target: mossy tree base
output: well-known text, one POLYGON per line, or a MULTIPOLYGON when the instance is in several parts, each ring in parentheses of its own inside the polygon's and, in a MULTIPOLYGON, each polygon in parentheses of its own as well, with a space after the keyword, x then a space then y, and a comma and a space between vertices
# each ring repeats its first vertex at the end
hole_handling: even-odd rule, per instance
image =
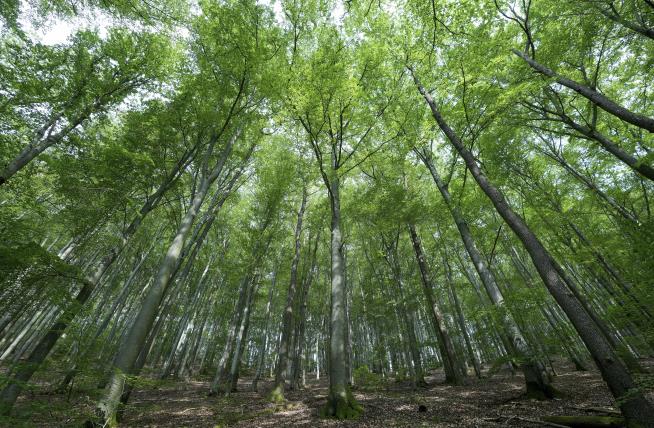
POLYGON ((357 403, 354 397, 348 388, 344 394, 337 394, 331 393, 327 403, 321 410, 319 414, 321 418, 333 418, 341 420, 348 419, 352 419, 358 417, 363 411, 363 407, 357 403))
POLYGON ((283 385, 279 385, 273 388, 273 389, 268 396, 268 400, 276 404, 281 404, 285 402, 286 400, 284 394, 284 387, 283 385))
POLYGON ((223 394, 228 395, 231 390, 231 385, 225 382, 222 382, 217 384, 215 388, 210 389, 210 390, 207 394, 208 398, 209 397, 217 396, 219 394, 223 394))

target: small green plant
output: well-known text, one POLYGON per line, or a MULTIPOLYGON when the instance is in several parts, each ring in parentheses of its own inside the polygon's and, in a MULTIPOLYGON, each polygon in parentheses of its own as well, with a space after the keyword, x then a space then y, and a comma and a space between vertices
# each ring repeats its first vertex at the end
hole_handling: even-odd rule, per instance
POLYGON ((385 381, 382 376, 378 374, 371 371, 366 364, 355 369, 353 373, 354 379, 354 383, 357 387, 361 389, 365 389, 374 390, 383 388, 385 385, 385 381))
POLYGON ((409 380, 409 374, 408 370, 404 368, 401 368, 397 370, 395 377, 396 382, 403 382, 409 380))

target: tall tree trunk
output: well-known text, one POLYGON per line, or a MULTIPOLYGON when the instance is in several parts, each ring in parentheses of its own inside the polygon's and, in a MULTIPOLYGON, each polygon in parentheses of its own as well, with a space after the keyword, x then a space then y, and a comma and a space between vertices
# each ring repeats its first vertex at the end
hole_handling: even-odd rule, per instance
POLYGON ((442 253, 446 276, 457 318, 464 340, 469 359, 473 366, 477 378, 482 378, 480 362, 474 352, 472 344, 466 325, 465 319, 454 284, 451 267, 444 249, 442 253))
POLYGON ((295 306, 295 298, 297 289, 298 267, 301 251, 301 237, 304 212, 306 207, 307 195, 306 188, 303 188, 300 208, 298 212, 294 238, 294 254, 291 265, 290 278, 285 307, 282 319, 281 337, 278 350, 278 358, 273 389, 270 395, 270 399, 275 402, 280 402, 284 401, 285 382, 291 338, 293 330, 293 323, 294 317, 293 310, 295 306))
POLYGON ((502 321, 504 329, 511 342, 504 340, 505 335, 500 335, 509 353, 517 353, 521 360, 521 369, 524 373, 526 386, 528 394, 539 398, 551 398, 556 394, 550 384, 548 376, 542 365, 533 355, 515 321, 508 312, 504 310, 504 298, 497 284, 494 276, 477 247, 468 225, 459 209, 454 205, 446 185, 438 173, 429 155, 416 150, 416 152, 428 168, 453 218, 460 234, 465 248, 492 303, 503 311, 503 317, 502 321))
MULTIPOLYGON (((314 246, 310 256, 310 260, 309 267, 306 272, 303 281, 302 288, 302 293, 300 299, 300 307, 298 315, 298 326, 296 354, 293 364, 293 368, 291 376, 291 384, 299 389, 299 372, 300 366, 306 362, 306 358, 302 361, 301 351, 309 346, 305 343, 306 319, 308 293, 314 278, 316 263, 316 255, 318 244, 320 240, 320 228, 315 238, 311 234, 308 242, 314 241, 314 246)), ((304 387, 304 380, 302 384, 304 387)))
POLYGON ((247 303, 244 309, 241 325, 237 334, 234 354, 232 358, 228 381, 228 387, 225 393, 236 392, 237 390, 237 386, 240 370, 241 358, 246 344, 250 321, 250 316, 258 289, 259 281, 259 275, 255 273, 248 291, 247 303))
POLYGON ((247 294, 250 283, 250 277, 246 276, 241 281, 239 292, 239 296, 237 300, 236 305, 228 330, 222 354, 217 366, 216 373, 210 387, 209 395, 211 396, 225 390, 225 384, 227 377, 227 373, 228 369, 231 365, 231 356, 233 352, 235 342, 238 329, 241 323, 243 312, 246 304, 247 294))
POLYGON ((143 301, 138 314, 131 327, 127 336, 119 349, 113 364, 113 372, 104 397, 98 404, 98 409, 105 423, 110 426, 116 425, 116 413, 122 392, 123 392, 128 374, 130 373, 155 319, 166 289, 172 278, 173 273, 178 269, 181 255, 188 235, 211 186, 219 176, 235 142, 241 133, 239 128, 226 143, 214 167, 210 170, 205 166, 218 136, 213 136, 206 154, 199 186, 186 213, 183 217, 173 240, 168 248, 165 256, 160 265, 155 281, 149 289, 143 301))
POLYGON ((341 223, 340 200, 340 179, 335 168, 336 162, 336 153, 332 150, 332 176, 326 182, 329 192, 331 211, 331 302, 330 321, 329 362, 328 370, 329 374, 329 395, 327 404, 321 413, 325 416, 335 417, 339 419, 346 419, 357 416, 362 409, 356 402, 347 385, 348 381, 346 362, 346 303, 346 290, 341 223))
MULTIPOLYGON (((163 371, 159 378, 163 379, 167 378, 173 369, 173 365, 182 336, 186 336, 187 334, 189 323, 191 320, 196 305, 199 298, 203 295, 209 269, 215 258, 211 258, 209 262, 207 263, 195 288, 195 291, 187 294, 187 298, 184 307, 185 311, 179 323, 175 336, 171 345, 171 350, 169 356, 164 365, 163 371)), ((184 283, 182 279, 182 284, 184 283)))
POLYGON ((106 394, 100 406, 104 418, 110 426, 116 425, 115 416, 120 398, 125 387, 126 377, 131 371, 156 316, 165 291, 170 281, 173 271, 177 265, 188 233, 207 193, 209 184, 205 178, 189 209, 185 215, 175 236, 167 251, 164 259, 161 264, 155 281, 151 286, 143 302, 140 310, 125 340, 121 345, 113 365, 114 369, 106 394))
MULTIPOLYGON (((635 425, 648 426, 654 419, 654 407, 637 387, 628 371, 602 334, 593 320, 559 276, 560 268, 522 218, 514 212, 499 189, 493 185, 479 167, 473 155, 464 145, 442 116, 430 94, 426 91, 415 74, 411 70, 416 85, 429 106, 434 118, 443 132, 462 158, 477 183, 491 201, 498 212, 521 241, 530 255, 534 264, 547 288, 568 317, 586 345, 628 422, 635 425)), ((654 132, 654 120, 650 129, 654 132)))
POLYGON ((143 220, 153 209, 157 207, 166 192, 176 180, 182 170, 191 158, 194 151, 187 151, 177 163, 174 168, 167 176, 156 191, 146 199, 145 203, 123 234, 121 242, 110 250, 104 257, 91 275, 84 281, 84 285, 77 294, 73 303, 59 317, 55 323, 41 339, 28 357, 26 363, 19 368, 0 394, 0 415, 8 415, 23 387, 41 365, 69 325, 79 313, 108 269, 116 260, 127 244, 128 240, 135 234, 143 220))
POLYGON ((630 168, 644 177, 654 181, 654 168, 642 160, 639 160, 624 150, 616 143, 606 136, 595 129, 581 124, 577 122, 565 112, 559 102, 552 100, 556 110, 552 111, 548 110, 544 111, 546 118, 551 118, 548 113, 554 115, 570 128, 576 131, 591 140, 595 141, 608 152, 630 168))
MULTIPOLYGON (((392 300, 398 302, 394 305, 397 316, 402 322, 398 326, 402 325, 406 337, 407 353, 410 368, 413 378, 413 383, 415 388, 428 386, 425 382, 421 356, 415 331, 415 321, 413 315, 413 311, 407 308, 407 301, 404 291, 404 281, 397 251, 399 236, 399 231, 389 243, 382 234, 381 240, 385 251, 384 257, 391 271, 395 286, 396 294, 392 296, 392 300)), ((446 375, 449 381, 453 381, 452 377, 454 376, 450 358, 437 326, 435 324, 440 349, 443 357, 446 375)))
POLYGON ((414 225, 409 223, 408 227, 410 236, 418 265, 420 271, 424 294, 427 301, 430 316, 435 327, 441 348, 441 352, 444 364, 447 380, 457 384, 461 383, 465 375, 457 361, 453 344, 447 328, 443 314, 433 293, 433 285, 420 240, 414 225))
POLYGON ((252 391, 257 391, 258 382, 263 373, 265 357, 268 345, 268 339, 270 332, 270 313, 275 289, 277 272, 275 268, 270 286, 267 304, 265 309, 263 336, 262 336, 258 354, 258 361, 255 376, 252 382, 252 391))

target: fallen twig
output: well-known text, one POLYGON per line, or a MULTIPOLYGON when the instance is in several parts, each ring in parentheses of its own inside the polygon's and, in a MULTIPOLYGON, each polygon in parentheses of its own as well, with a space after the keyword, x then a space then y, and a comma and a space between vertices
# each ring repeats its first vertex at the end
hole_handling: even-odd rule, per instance
POLYGON ((617 410, 613 409, 598 407, 581 407, 573 406, 572 409, 580 410, 585 411, 591 411, 609 414, 621 415, 621 412, 617 410))
POLYGON ((551 427, 560 428, 569 428, 568 426, 546 421, 541 420, 537 420, 519 417, 514 415, 515 416, 501 416, 493 418, 481 418, 485 420, 497 422, 502 419, 506 419, 503 424, 507 424, 512 420, 527 422, 551 427))

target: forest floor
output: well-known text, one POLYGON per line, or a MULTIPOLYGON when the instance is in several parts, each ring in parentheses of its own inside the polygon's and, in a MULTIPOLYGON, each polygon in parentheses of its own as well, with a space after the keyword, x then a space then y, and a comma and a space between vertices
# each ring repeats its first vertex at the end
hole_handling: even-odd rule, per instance
MULTIPOLYGON (((568 365, 556 365, 557 374, 554 378, 554 385, 562 394, 561 398, 547 401, 538 401, 525 398, 521 376, 502 372, 483 379, 470 378, 465 385, 456 386, 444 384, 442 370, 431 371, 427 379, 429 387, 413 391, 409 383, 390 381, 385 386, 373 390, 354 388, 354 395, 365 411, 356 420, 340 421, 318 418, 318 410, 326 401, 328 386, 326 378, 308 380, 305 389, 286 392, 287 404, 274 406, 265 397, 272 384, 267 381, 259 381, 259 392, 250 392, 250 381, 247 377, 239 383, 239 391, 226 396, 207 397, 208 382, 196 381, 155 381, 134 391, 121 426, 130 427, 335 427, 544 427, 539 418, 551 415, 600 415, 602 409, 615 409, 615 403, 597 370, 581 372, 568 365), (420 406, 424 406, 427 411, 419 411, 420 406)), ((16 417, 0 421, 0 425, 37 427, 78 426, 93 410, 93 401, 88 391, 72 389, 68 394, 32 394, 19 400, 16 410, 16 417)), ((650 391, 649 398, 654 400, 654 394, 650 391)))

